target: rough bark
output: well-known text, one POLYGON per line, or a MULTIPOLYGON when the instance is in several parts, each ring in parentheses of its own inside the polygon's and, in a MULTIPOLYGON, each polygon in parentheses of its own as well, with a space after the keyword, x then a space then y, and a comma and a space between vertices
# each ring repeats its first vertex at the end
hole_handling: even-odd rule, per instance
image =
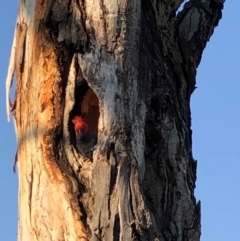
POLYGON ((220 18, 224 0, 188 1, 180 12, 176 13, 183 1, 125 0, 118 1, 108 0, 40 0, 21 0, 17 22, 7 81, 7 110, 13 112, 18 140, 17 160, 19 177, 19 217, 18 240, 60 240, 64 241, 77 240, 123 240, 198 241, 200 237, 200 202, 196 203, 194 192, 196 177, 196 162, 192 156, 190 98, 195 86, 196 69, 199 64, 203 50, 220 18), (71 120, 76 114, 83 115, 91 129, 98 133, 98 141, 93 154, 93 160, 83 158, 75 149, 75 136, 71 120), (9 104, 8 94, 14 74, 16 78, 16 98, 13 104, 9 104))

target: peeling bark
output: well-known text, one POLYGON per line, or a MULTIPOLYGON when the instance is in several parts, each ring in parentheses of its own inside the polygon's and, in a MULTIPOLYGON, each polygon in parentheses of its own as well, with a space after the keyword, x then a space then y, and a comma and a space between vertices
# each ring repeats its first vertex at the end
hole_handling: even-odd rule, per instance
POLYGON ((21 0, 19 10, 10 62, 6 87, 7 93, 7 111, 12 111, 15 119, 18 144, 17 156, 19 179, 19 221, 18 240, 112 240, 199 241, 201 232, 200 219, 200 202, 196 202, 194 195, 196 176, 196 162, 192 157, 190 98, 195 86, 196 69, 200 62, 202 53, 220 19, 224 0, 188 1, 180 12, 176 13, 183 0, 161 1, 64 0, 60 1, 21 0), (93 153, 93 160, 85 158, 78 153, 75 147, 75 138, 72 119, 75 115, 82 115, 91 129, 98 134, 98 141, 93 153), (16 80, 16 98, 13 104, 9 104, 9 91, 15 73, 16 80))

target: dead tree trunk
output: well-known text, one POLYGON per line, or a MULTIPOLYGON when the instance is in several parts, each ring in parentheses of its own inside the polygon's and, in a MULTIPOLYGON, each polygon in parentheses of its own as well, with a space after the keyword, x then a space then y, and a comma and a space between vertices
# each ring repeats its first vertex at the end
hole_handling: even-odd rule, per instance
POLYGON ((17 159, 19 178, 19 217, 18 240, 74 241, 78 240, 105 241, 151 240, 170 241, 198 241, 200 236, 200 203, 196 203, 194 192, 196 177, 196 162, 192 156, 190 97, 195 87, 196 68, 199 64, 203 50, 220 18, 224 0, 188 1, 180 12, 176 13, 183 0, 160 1, 138 0, 55 0, 20 0, 20 4, 11 56, 7 81, 7 109, 13 113, 18 141, 17 159), (76 150, 76 137, 72 120, 75 115, 83 116, 90 129, 98 135, 98 140, 95 146, 92 159, 85 158, 76 150), (16 97, 14 102, 9 104, 8 94, 14 74, 16 78, 16 97))

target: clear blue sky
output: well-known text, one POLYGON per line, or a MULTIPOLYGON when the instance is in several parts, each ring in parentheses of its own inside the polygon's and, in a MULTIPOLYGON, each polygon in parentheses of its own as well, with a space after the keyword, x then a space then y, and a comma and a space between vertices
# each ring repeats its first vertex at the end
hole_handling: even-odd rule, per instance
MULTIPOLYGON (((240 2, 227 0, 223 14, 223 18, 206 48, 198 71, 197 80, 197 88, 194 93, 191 100, 192 112, 193 146, 194 156, 198 161, 198 173, 196 193, 196 197, 202 201, 202 232, 201 241, 240 241, 240 204, 240 132, 239 128, 240 118, 240 8, 240 2)), ((18 1, 8 0, 1 4, 0 13, 0 27, 1 31, 0 46, 0 88, 3 92, 0 96, 0 112, 1 116, 0 123, 1 128, 0 143, 0 159, 1 163, 0 174, 0 241, 15 241, 17 238, 17 199, 18 177, 12 170, 16 146, 13 123, 7 123, 5 107, 5 81, 16 17, 18 1)))

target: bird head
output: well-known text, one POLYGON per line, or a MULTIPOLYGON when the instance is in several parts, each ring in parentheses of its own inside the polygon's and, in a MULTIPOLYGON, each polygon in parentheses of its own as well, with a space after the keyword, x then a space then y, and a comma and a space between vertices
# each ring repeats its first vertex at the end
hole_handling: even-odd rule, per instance
POLYGON ((88 126, 81 116, 76 116, 72 119, 72 123, 74 124, 74 127, 76 134, 84 134, 88 132, 89 131, 89 127, 88 126))

